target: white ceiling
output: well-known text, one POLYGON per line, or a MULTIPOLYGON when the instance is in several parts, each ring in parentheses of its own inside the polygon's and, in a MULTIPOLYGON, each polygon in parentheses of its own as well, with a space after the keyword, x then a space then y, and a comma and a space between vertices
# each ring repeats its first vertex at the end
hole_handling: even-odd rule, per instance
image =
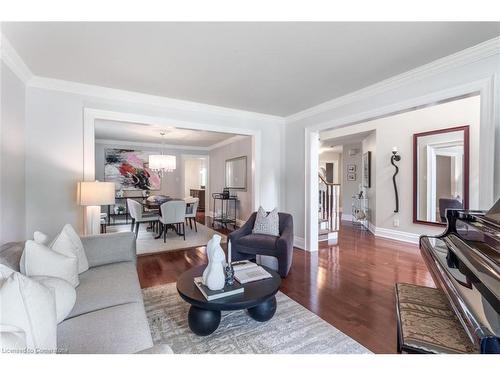
POLYGON ((232 134, 199 130, 182 129, 173 127, 163 127, 152 125, 125 122, 102 120, 95 120, 95 138, 99 140, 105 140, 142 143, 162 144, 162 138, 160 132, 165 131, 164 143, 169 145, 195 147, 210 147, 236 136, 232 134))
POLYGON ((151 94, 276 115, 289 115, 377 82, 500 35, 500 23, 447 22, 369 23, 352 22, 312 23, 140 23, 87 23, 44 22, 40 23, 2 23, 2 31, 35 75, 151 94))

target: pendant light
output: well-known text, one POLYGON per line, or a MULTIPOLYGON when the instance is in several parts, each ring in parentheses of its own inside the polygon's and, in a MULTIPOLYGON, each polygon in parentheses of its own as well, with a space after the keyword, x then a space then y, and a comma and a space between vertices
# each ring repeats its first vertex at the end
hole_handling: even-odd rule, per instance
POLYGON ((162 145, 161 154, 151 155, 149 157, 149 169, 159 173, 162 177, 165 172, 171 172, 176 169, 176 156, 172 155, 168 155, 164 154, 165 149, 164 142, 165 131, 160 132, 162 139, 162 145))

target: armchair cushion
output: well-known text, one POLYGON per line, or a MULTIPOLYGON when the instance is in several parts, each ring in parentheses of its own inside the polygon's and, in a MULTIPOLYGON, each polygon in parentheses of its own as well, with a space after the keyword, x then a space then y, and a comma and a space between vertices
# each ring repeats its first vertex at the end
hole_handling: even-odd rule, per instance
POLYGON ((238 244, 239 244, 245 247, 252 248, 258 248, 272 250, 276 249, 277 245, 278 237, 265 234, 249 234, 242 237, 238 240, 238 244))

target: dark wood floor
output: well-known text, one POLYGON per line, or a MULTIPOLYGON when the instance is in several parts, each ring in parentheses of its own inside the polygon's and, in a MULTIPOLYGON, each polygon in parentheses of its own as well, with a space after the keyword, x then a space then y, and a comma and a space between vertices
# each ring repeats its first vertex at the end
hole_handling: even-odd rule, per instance
MULTIPOLYGON (((362 232, 348 224, 342 224, 338 245, 332 245, 322 242, 318 253, 311 253, 295 248, 292 268, 288 277, 282 281, 281 291, 322 318, 359 342, 375 353, 396 353, 396 332, 394 298, 394 282, 407 282, 421 285, 434 286, 432 279, 421 257, 417 246, 395 241, 376 238, 368 232, 362 232)), ((165 283, 174 282, 181 273, 189 268, 206 262, 205 251, 203 247, 138 257, 138 270, 141 286, 145 288, 165 283)), ((200 223, 205 217, 199 217, 200 223)), ((228 233, 224 228, 220 231, 228 233)))

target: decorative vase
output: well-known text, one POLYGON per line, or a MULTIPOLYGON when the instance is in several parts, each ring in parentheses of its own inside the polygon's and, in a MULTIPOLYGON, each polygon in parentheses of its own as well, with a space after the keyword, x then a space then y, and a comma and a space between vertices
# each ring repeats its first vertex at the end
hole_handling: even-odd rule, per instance
POLYGON ((225 282, 225 276, 224 268, 226 260, 224 252, 221 246, 220 247, 221 236, 216 234, 212 238, 207 244, 207 254, 209 261, 208 265, 203 274, 203 283, 211 290, 219 290, 224 288, 225 282))

